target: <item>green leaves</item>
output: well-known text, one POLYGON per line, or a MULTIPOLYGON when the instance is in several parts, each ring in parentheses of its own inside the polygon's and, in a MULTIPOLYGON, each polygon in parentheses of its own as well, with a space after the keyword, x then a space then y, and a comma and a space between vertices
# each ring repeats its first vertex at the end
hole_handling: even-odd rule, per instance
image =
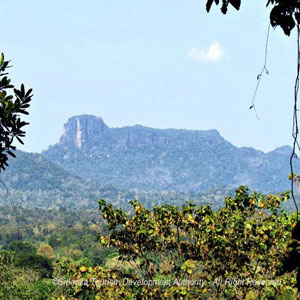
MULTIPOLYGON (((190 280, 194 278, 202 278, 206 282, 211 282, 217 278, 221 280, 218 286, 218 297, 223 299, 245 299, 249 291, 253 292, 256 298, 264 299, 270 295, 276 295, 278 287, 272 283, 258 286, 233 285, 225 284, 226 278, 257 281, 263 280, 267 282, 275 280, 282 280, 281 291, 291 289, 290 276, 285 275, 285 272, 291 272, 298 267, 299 253, 292 247, 292 255, 288 255, 287 246, 291 239, 291 228, 295 221, 294 216, 288 214, 283 210, 279 210, 281 202, 288 199, 289 193, 268 196, 257 193, 249 194, 249 190, 246 186, 242 186, 237 189, 234 197, 227 197, 223 208, 213 211, 209 205, 205 205, 197 207, 192 203, 188 203, 180 208, 168 204, 154 207, 152 212, 136 201, 129 202, 133 208, 132 214, 123 218, 119 209, 115 209, 103 200, 99 201, 101 211, 111 230, 108 234, 100 237, 101 244, 118 250, 120 262, 131 261, 137 266, 135 272, 140 280, 152 280, 165 276, 173 281, 180 280, 190 280)), ((217 292, 212 284, 204 287, 182 286, 174 285, 163 289, 157 286, 141 287, 136 287, 135 292, 131 291, 133 299, 170 299, 184 295, 192 299, 198 299, 193 296, 203 292, 208 298, 217 292)), ((126 274, 118 274, 122 279, 126 274)))
POLYGON ((4 54, 2 53, 0 57, 0 170, 8 166, 7 161, 8 159, 8 155, 15 157, 13 152, 16 148, 13 144, 15 139, 22 144, 23 144, 22 138, 26 136, 23 127, 30 124, 21 120, 20 115, 27 115, 29 114, 27 110, 30 106, 30 102, 32 97, 32 89, 30 89, 26 92, 23 83, 19 89, 16 89, 10 82, 12 81, 7 76, 6 70, 9 66, 9 61, 4 61, 4 54))

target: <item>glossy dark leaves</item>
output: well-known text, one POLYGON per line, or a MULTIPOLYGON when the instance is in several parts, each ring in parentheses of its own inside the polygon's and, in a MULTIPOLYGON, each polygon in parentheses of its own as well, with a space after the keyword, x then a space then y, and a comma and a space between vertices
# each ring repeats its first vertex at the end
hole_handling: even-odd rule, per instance
POLYGON ((7 76, 6 68, 9 68, 9 61, 5 61, 3 53, 0 56, 0 170, 8 166, 7 162, 8 158, 8 155, 15 157, 15 153, 11 152, 17 148, 13 144, 15 139, 23 145, 21 138, 25 136, 25 132, 22 128, 28 124, 28 123, 21 120, 20 116, 29 114, 27 110, 30 106, 30 102, 33 95, 32 92, 32 88, 26 91, 24 85, 21 85, 20 89, 15 88, 11 83, 11 81, 7 76))
MULTIPOLYGON (((224 14, 226 14, 228 9, 228 4, 231 4, 235 9, 239 10, 241 4, 241 0, 222 0, 221 12, 224 14)), ((213 3, 215 3, 217 5, 219 4, 219 0, 207 0, 206 7, 207 12, 209 12, 211 8, 213 3)))
POLYGON ((206 8, 207 12, 209 12, 214 1, 212 0, 208 0, 206 4, 206 8))
MULTIPOLYGON (((278 26, 281 27, 285 34, 289 36, 291 32, 296 25, 300 23, 300 12, 299 14, 300 6, 300 0, 267 0, 266 6, 272 5, 273 7, 270 13, 270 23, 274 28, 278 26)), ((241 4, 241 0, 222 0, 221 10, 223 14, 227 13, 229 4, 237 10, 239 10, 241 4)), ((206 8, 207 12, 209 12, 214 2, 217 6, 219 3, 219 1, 207 0, 206 4, 206 8)))
POLYGON ((285 34, 289 36, 291 32, 291 31, 295 26, 295 21, 291 13, 287 8, 283 6, 277 5, 271 11, 270 16, 270 20, 271 24, 273 27, 280 26, 283 30, 285 34))
POLYGON ((215 2, 217 6, 219 4, 219 0, 208 0, 206 4, 206 8, 207 12, 209 12, 213 3, 215 2))
POLYGON ((241 0, 229 0, 229 2, 235 9, 239 10, 241 4, 241 0))

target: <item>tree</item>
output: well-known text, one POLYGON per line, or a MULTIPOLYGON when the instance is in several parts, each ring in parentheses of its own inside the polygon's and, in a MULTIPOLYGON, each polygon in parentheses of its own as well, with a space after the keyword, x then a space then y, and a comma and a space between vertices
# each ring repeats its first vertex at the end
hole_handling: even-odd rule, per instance
POLYGON ((257 193, 249 194, 248 188, 242 186, 237 189, 234 197, 226 197, 225 206, 214 212, 209 204, 196 207, 192 202, 181 208, 167 204, 148 210, 136 201, 132 201, 133 213, 129 214, 119 209, 114 208, 103 200, 99 201, 101 212, 108 225, 109 234, 101 234, 99 240, 103 246, 118 250, 118 255, 111 266, 102 267, 76 266, 72 263, 65 271, 72 280, 82 280, 84 284, 76 286, 72 295, 77 299, 84 299, 88 295, 97 299, 180 299, 184 300, 209 299, 289 299, 277 297, 292 295, 296 279, 289 274, 293 269, 283 272, 288 254, 287 247, 293 238, 291 231, 296 221, 296 214, 287 214, 280 206, 281 202, 288 199, 289 193, 267 196, 257 193), (117 289, 113 282, 118 283, 117 289))
POLYGON ((25 253, 36 253, 36 249, 31 243, 27 242, 22 242, 17 240, 13 240, 9 245, 3 247, 4 250, 7 250, 15 252, 16 254, 25 253))
POLYGON ((53 272, 53 266, 52 261, 48 258, 37 254, 31 253, 20 253, 16 258, 16 266, 31 269, 39 273, 42 278, 52 278, 53 272))
POLYGON ((46 243, 43 243, 43 245, 42 243, 37 251, 37 254, 41 255, 41 256, 49 258, 50 260, 54 260, 55 259, 55 255, 52 247, 50 247, 52 246, 46 243))
POLYGON ((20 89, 16 89, 11 83, 11 79, 7 77, 7 70, 9 67, 9 61, 4 61, 4 54, 2 53, 0 57, 0 170, 8 166, 7 159, 8 161, 8 155, 15 157, 13 152, 16 148, 13 144, 15 139, 23 144, 22 138, 26 136, 23 127, 30 124, 21 119, 20 115, 28 115, 28 110, 32 96, 32 88, 26 91, 23 84, 21 85, 20 89))
POLYGON ((39 270, 35 270, 29 266, 31 268, 25 267, 23 268, 16 265, 14 254, 9 251, 5 251, 1 250, 0 253, 0 299, 31 300, 48 300, 52 299, 51 295, 53 294, 55 287, 48 279, 45 280, 41 278, 39 270))
MULTIPOLYGON (((292 30, 296 25, 296 23, 298 27, 300 20, 300 0, 267 0, 266 6, 273 5, 273 7, 270 13, 270 22, 273 27, 280 26, 283 30, 285 34, 289 36, 292 30)), ((228 9, 229 4, 235 8, 235 9, 239 10, 241 4, 241 0, 222 0, 221 9, 222 13, 226 14, 228 9)), ((213 3, 219 5, 220 0, 207 0, 206 7, 207 11, 209 12, 211 8, 213 3)))

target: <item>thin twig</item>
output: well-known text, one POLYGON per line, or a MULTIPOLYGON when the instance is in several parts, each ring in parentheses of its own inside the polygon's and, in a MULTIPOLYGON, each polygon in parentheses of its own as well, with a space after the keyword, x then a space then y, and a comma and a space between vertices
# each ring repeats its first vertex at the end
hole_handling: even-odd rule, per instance
POLYGON ((19 220, 17 207, 15 203, 7 186, 4 181, 3 181, 1 177, 0 176, 0 181, 1 183, 4 187, 6 191, 7 199, 9 199, 9 200, 13 207, 16 214, 16 221, 18 230, 18 234, 20 234, 19 229, 19 220))
POLYGON ((10 193, 10 192, 4 181, 3 181, 1 177, 0 180, 1 183, 4 187, 5 188, 7 197, 13 205, 15 208, 15 205, 10 193))

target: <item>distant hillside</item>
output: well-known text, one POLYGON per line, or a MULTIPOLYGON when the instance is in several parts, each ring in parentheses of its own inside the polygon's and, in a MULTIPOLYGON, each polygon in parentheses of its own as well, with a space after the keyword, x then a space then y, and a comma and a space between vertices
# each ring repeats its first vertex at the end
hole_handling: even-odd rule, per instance
POLYGON ((227 141, 215 130, 202 131, 198 130, 156 129, 144 127, 139 125, 120 128, 109 128, 101 118, 87 115, 71 117, 64 126, 63 134, 59 142, 43 152, 44 156, 73 174, 103 184, 111 184, 121 189, 164 190, 191 191, 202 191, 221 186, 237 186, 244 184, 255 190, 276 192, 289 189, 289 156, 292 149, 288 146, 284 146, 267 153, 250 148, 238 148, 227 141))
MULTIPOLYGON (((111 187, 100 186, 76 176, 72 175, 60 167, 45 159, 42 155, 17 151, 16 154, 17 158, 9 160, 9 166, 6 171, 0 173, 0 178, 4 181, 10 192, 16 204, 20 204, 25 207, 41 207, 45 208, 52 207, 58 207, 62 206, 75 209, 78 208, 97 208, 97 200, 102 197, 112 199, 118 196, 118 191, 111 187)), ((4 187, 0 183, 0 204, 5 204, 8 200, 4 187)))
MULTIPOLYGON (((233 189, 222 187, 212 190, 204 192, 197 192, 193 193, 169 191, 142 191, 132 190, 126 191, 118 190, 110 185, 100 185, 73 175, 49 161, 39 154, 27 153, 20 151, 16 151, 16 159, 9 159, 9 166, 6 171, 0 173, 0 177, 5 183, 9 190, 14 203, 28 208, 54 208, 65 207, 69 209, 98 209, 98 199, 103 198, 115 205, 126 209, 130 209, 129 201, 135 199, 141 202, 148 208, 166 203, 176 205, 181 205, 186 202, 191 200, 197 204, 202 204, 210 201, 216 209, 222 205, 225 196, 233 193, 233 189)), ((0 184, 0 205, 12 204, 6 193, 4 186, 0 184)))

